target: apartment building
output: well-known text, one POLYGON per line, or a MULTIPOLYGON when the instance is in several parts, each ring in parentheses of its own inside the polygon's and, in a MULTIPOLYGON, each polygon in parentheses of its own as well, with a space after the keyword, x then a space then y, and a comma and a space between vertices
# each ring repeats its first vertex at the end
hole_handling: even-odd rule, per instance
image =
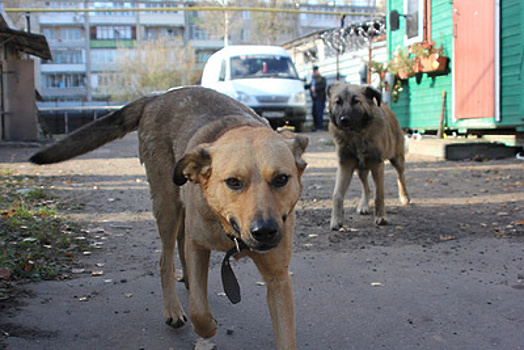
MULTIPOLYGON (((196 62, 195 69, 201 69, 209 56, 224 46, 223 38, 213 39, 206 29, 199 26, 197 19, 203 12, 175 10, 200 5, 209 5, 209 1, 166 1, 147 0, 125 1, 96 1, 78 0, 76 1, 48 1, 44 2, 46 9, 55 11, 41 13, 34 17, 35 27, 47 38, 53 56, 52 60, 42 61, 36 70, 41 75, 36 79, 37 88, 45 101, 76 102, 106 101, 111 98, 103 88, 116 68, 117 56, 122 53, 122 48, 134 48, 142 42, 162 38, 175 38, 184 43, 189 43, 195 52, 196 62), (69 9, 88 9, 93 10, 88 12, 73 12, 69 9), (145 11, 130 10, 137 8, 145 11)), ((374 0, 357 0, 354 5, 336 5, 337 1, 325 2, 319 5, 317 1, 296 1, 296 8, 311 10, 355 12, 372 12, 376 9, 374 0)), ((293 35, 300 36, 319 29, 339 26, 339 16, 311 14, 301 14, 298 18, 293 35)), ((239 44, 252 43, 250 11, 242 12, 243 27, 236 35, 231 34, 230 44, 239 44)), ((363 19, 355 16, 355 22, 363 19)))

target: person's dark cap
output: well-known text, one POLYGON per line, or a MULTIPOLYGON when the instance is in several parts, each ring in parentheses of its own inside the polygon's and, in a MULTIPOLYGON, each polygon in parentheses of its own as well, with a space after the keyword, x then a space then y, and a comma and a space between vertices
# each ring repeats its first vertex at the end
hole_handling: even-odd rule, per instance
POLYGON ((313 70, 317 70, 320 68, 318 66, 314 65, 313 68, 313 70))

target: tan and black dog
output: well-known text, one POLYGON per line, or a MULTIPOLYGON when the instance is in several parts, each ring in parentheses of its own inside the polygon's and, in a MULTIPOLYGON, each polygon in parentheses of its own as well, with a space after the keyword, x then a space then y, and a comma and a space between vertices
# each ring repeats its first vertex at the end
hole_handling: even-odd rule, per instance
POLYGON ((375 224, 380 225, 387 224, 384 200, 385 189, 384 180, 384 161, 388 159, 398 172, 398 192, 401 203, 405 205, 410 201, 405 182, 405 174, 404 136, 395 114, 385 105, 381 103, 381 93, 371 86, 336 83, 328 88, 330 121, 329 129, 334 138, 339 163, 337 171, 335 187, 333 197, 333 208, 330 225, 332 230, 337 230, 343 226, 343 201, 354 171, 357 171, 361 183, 362 195, 356 212, 360 214, 369 214, 369 198, 370 192, 368 177, 370 170, 375 186, 375 204, 374 208, 375 224))
POLYGON ((176 89, 161 95, 139 99, 114 112, 72 133, 55 144, 35 154, 30 160, 38 164, 56 163, 89 152, 138 128, 140 160, 145 164, 153 205, 153 209, 162 243, 160 267, 165 322, 174 327, 183 326, 187 320, 176 291, 174 273, 174 249, 177 241, 186 281, 189 286, 189 315, 196 333, 205 338, 215 335, 218 326, 212 315, 207 296, 208 273, 211 250, 236 252, 244 248, 239 255, 251 257, 267 284, 267 300, 278 349, 295 349, 294 295, 288 271, 291 255, 295 216, 294 209, 302 190, 301 177, 306 165, 301 157, 308 143, 307 137, 290 134, 279 134, 272 130, 267 122, 242 104, 224 95, 211 90, 195 86, 176 89))

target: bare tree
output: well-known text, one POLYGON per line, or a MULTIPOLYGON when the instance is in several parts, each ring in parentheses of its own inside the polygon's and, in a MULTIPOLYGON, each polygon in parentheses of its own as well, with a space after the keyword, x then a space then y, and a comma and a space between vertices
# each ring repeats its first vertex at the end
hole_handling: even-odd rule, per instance
MULTIPOLYGON (((212 11, 208 12, 204 12, 200 18, 196 21, 197 25, 206 30, 210 37, 215 39, 224 38, 224 34, 227 30, 231 43, 236 44, 242 43, 263 44, 277 44, 289 40, 293 37, 296 25, 298 19, 297 15, 272 12, 260 12, 252 11, 248 13, 234 12, 231 11, 227 12, 227 17, 225 11, 212 11)), ((285 0, 273 0, 267 1, 259 0, 255 1, 249 0, 229 0, 225 2, 221 0, 210 1, 208 5, 226 8, 229 6, 240 7, 255 7, 276 9, 281 8, 293 8, 295 1, 285 0)))
MULTIPOLYGON (((253 19, 251 40, 256 43, 274 45, 293 38, 299 15, 274 12, 257 12, 252 15, 253 19)), ((272 9, 279 8, 293 8, 295 1, 283 0, 272 0, 270 1, 259 1, 257 6, 272 8, 272 9)))
POLYGON ((120 49, 117 61, 117 71, 107 73, 113 78, 106 79, 99 92, 105 93, 111 96, 111 100, 118 101, 127 101, 158 91, 166 90, 173 87, 195 83, 197 74, 194 69, 196 57, 193 49, 188 45, 184 46, 182 40, 170 39, 160 39, 155 41, 148 41, 134 49, 120 49))

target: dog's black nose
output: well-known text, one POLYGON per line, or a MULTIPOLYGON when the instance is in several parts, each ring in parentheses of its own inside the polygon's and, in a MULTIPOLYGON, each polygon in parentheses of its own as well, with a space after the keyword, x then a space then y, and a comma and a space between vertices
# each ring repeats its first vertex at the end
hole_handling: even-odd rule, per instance
POLYGON ((339 122, 341 127, 346 127, 350 125, 350 118, 346 115, 342 115, 341 117, 340 115, 339 122))
POLYGON ((269 241, 275 238, 279 230, 278 224, 275 220, 271 219, 263 220, 265 219, 260 219, 252 222, 250 226, 250 231, 252 235, 256 240, 261 241, 269 241))

